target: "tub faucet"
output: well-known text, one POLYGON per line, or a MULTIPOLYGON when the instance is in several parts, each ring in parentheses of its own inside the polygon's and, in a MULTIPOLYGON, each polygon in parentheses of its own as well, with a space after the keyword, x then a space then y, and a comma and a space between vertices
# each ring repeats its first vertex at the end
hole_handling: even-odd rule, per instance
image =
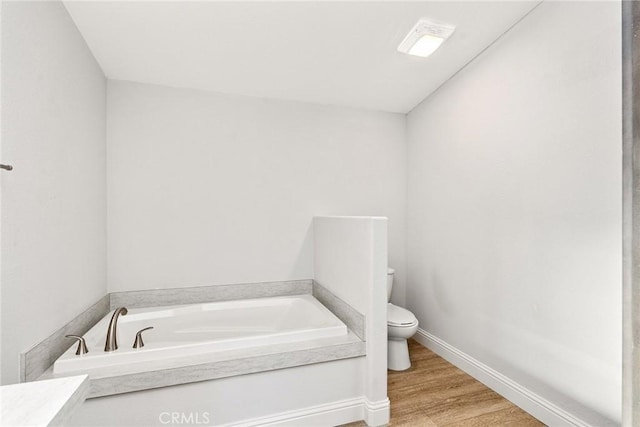
POLYGON ((114 351, 118 349, 117 338, 117 323, 119 315, 126 315, 128 312, 127 308, 123 307, 118 307, 114 312, 110 321, 108 328, 105 346, 104 351, 109 352, 114 351))

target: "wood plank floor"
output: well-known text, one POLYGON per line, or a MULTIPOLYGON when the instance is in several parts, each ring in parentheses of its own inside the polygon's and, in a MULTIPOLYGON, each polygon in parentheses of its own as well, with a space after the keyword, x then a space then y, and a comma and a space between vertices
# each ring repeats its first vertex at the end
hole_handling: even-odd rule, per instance
MULTIPOLYGON (((415 341, 410 339, 409 344, 412 366, 409 370, 400 372, 388 371, 388 395, 391 402, 391 419, 390 426, 412 426, 439 427, 466 426, 470 427, 491 426, 544 426, 541 422, 465 373, 415 341)), ((351 423, 347 427, 356 427, 367 426, 364 422, 351 423)))

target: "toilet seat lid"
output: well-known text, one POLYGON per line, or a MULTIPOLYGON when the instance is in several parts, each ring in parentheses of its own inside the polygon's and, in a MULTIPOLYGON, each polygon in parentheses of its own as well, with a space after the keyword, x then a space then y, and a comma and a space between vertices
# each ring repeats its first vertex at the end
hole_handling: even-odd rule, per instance
POLYGON ((396 306, 390 303, 388 305, 388 325, 397 326, 412 326, 418 323, 416 318, 413 313, 401 307, 396 306))

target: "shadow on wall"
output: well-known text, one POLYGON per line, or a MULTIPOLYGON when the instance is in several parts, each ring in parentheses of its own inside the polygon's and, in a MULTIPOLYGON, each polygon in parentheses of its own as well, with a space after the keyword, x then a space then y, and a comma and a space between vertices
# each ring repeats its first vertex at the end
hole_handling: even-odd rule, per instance
POLYGON ((304 239, 292 267, 290 277, 303 278, 309 278, 309 272, 313 278, 313 220, 311 219, 308 224, 304 239))

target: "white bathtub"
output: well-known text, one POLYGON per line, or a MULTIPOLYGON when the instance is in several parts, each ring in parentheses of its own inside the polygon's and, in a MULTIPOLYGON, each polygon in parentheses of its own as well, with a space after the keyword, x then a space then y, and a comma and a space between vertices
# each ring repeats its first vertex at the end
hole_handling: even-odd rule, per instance
POLYGON ((144 363, 185 356, 202 355, 207 353, 275 345, 329 337, 346 336, 348 332, 346 326, 332 313, 311 295, 264 298, 199 304, 133 309, 129 309, 127 315, 119 317, 117 338, 119 349, 113 352, 104 352, 107 329, 113 310, 84 335, 90 353, 80 356, 75 355, 76 343, 72 345, 54 364, 54 374, 77 372, 113 366, 144 363), (142 349, 132 349, 136 331, 150 326, 155 328, 142 333, 145 345, 142 349))

